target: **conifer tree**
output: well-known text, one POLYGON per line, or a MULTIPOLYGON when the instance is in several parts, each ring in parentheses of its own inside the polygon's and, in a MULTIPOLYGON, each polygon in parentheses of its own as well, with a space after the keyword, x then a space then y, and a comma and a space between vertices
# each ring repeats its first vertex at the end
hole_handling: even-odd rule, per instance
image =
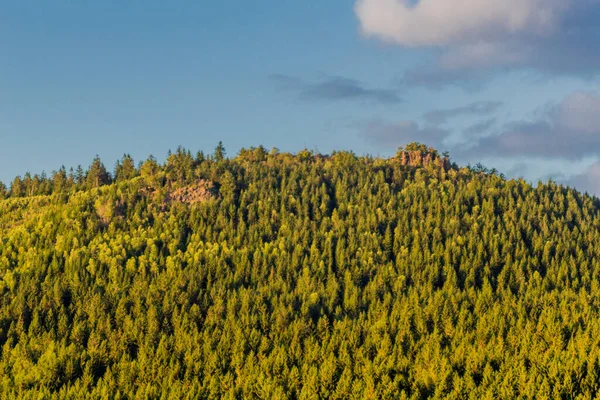
POLYGON ((219 142, 214 152, 214 158, 216 162, 222 162, 226 154, 226 151, 222 141, 219 141, 219 142))
POLYGON ((121 160, 116 163, 115 171, 114 175, 117 182, 123 182, 131 179, 137 176, 138 172, 135 165, 133 158, 128 154, 124 154, 121 160))
POLYGON ((86 173, 86 185, 90 188, 96 188, 109 183, 111 178, 104 165, 101 161, 99 156, 97 154, 86 173))

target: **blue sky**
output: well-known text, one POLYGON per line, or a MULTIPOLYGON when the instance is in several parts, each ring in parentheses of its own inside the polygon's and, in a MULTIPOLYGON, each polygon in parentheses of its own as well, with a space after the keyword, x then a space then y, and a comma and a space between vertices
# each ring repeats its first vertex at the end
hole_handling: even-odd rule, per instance
POLYGON ((513 176, 524 176, 531 180, 552 178, 600 194, 600 122, 600 101, 596 71, 600 70, 600 58, 592 51, 600 33, 596 23, 600 8, 598 0, 522 0, 517 6, 513 1, 456 0, 450 10, 445 0, 423 0, 406 5, 398 0, 261 1, 167 2, 150 1, 2 2, 0 29, 0 180, 7 182, 27 171, 48 173, 62 166, 88 165, 97 153, 109 167, 125 152, 139 161, 152 154, 161 159, 178 146, 210 152, 221 139, 232 156, 242 147, 262 145, 288 151, 310 148, 326 153, 339 148, 388 157, 409 141, 420 141, 450 152, 458 163, 481 162, 513 176))

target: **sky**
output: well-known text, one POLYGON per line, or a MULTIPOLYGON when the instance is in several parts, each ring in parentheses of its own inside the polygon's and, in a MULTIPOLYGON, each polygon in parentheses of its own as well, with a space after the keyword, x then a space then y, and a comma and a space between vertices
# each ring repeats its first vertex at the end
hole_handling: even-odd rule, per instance
POLYGON ((221 140, 232 157, 243 147, 259 146, 294 152, 307 148, 323 153, 341 150, 386 157, 393 156, 399 147, 415 140, 448 152, 458 164, 477 163, 503 171, 508 177, 523 177, 534 183, 551 179, 600 196, 600 53, 596 49, 600 36, 600 0, 372 0, 160 1, 0 1, 0 181, 7 183, 26 172, 50 174, 61 166, 88 166, 96 154, 110 167, 126 152, 140 162, 152 154, 160 160, 179 146, 210 153, 221 140))

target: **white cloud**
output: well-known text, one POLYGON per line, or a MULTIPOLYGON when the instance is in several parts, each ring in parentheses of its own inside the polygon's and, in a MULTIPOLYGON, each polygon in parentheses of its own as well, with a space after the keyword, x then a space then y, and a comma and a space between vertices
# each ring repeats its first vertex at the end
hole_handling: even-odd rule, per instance
POLYGON ((507 36, 522 35, 545 35, 551 32, 570 4, 569 0, 421 0, 413 4, 399 0, 358 0, 355 6, 355 11, 359 19, 364 35, 377 37, 383 40, 409 47, 462 45, 483 42, 492 43, 505 40, 507 36))
POLYGON ((407 48, 430 48, 438 58, 432 65, 420 65, 414 70, 405 71, 404 83, 437 87, 452 83, 460 83, 478 76, 476 71, 493 71, 498 68, 532 68, 545 73, 589 77, 598 75, 600 68, 600 56, 589 48, 595 47, 600 39, 600 0, 356 0, 355 11, 363 35, 407 48))

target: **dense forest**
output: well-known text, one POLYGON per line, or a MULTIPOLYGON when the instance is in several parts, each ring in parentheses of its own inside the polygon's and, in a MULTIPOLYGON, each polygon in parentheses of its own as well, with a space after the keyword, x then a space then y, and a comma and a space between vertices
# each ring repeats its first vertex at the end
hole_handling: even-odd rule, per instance
POLYGON ((97 156, 87 170, 60 168, 49 176, 28 174, 0 187, 0 398, 137 398, 278 399, 565 398, 594 398, 600 390, 600 201, 550 181, 533 186, 523 180, 510 180, 481 166, 460 167, 435 150, 413 142, 388 159, 337 152, 325 156, 306 150, 293 154, 259 148, 242 149, 236 157, 228 158, 221 143, 210 155, 178 148, 161 163, 152 157, 138 164, 127 154, 109 171, 97 156))

